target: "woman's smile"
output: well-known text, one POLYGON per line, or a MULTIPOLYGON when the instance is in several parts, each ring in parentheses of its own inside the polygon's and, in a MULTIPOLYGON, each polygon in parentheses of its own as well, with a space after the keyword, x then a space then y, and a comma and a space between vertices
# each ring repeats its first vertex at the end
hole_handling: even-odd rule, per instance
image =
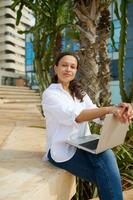
POLYGON ((63 76, 69 77, 72 76, 70 73, 63 73, 63 76))

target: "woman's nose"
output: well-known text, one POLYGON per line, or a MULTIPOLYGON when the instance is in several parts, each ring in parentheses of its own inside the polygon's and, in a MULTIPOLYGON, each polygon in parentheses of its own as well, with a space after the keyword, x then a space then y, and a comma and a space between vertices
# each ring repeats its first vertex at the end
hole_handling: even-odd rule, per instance
POLYGON ((70 71, 71 69, 71 67, 69 66, 67 66, 66 71, 70 71))

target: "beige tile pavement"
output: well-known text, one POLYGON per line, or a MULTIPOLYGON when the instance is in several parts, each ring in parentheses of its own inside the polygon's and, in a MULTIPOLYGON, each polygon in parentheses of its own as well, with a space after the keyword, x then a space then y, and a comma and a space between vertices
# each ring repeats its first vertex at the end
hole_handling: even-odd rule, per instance
POLYGON ((47 162, 42 162, 42 158, 45 148, 45 130, 42 128, 18 127, 10 127, 6 128, 4 127, 0 127, 1 133, 5 133, 5 137, 3 136, 0 140, 2 145, 0 147, 0 200, 42 200, 46 199, 51 200, 68 200, 72 197, 75 192, 75 178, 71 175, 63 170, 60 170, 52 166, 47 162))

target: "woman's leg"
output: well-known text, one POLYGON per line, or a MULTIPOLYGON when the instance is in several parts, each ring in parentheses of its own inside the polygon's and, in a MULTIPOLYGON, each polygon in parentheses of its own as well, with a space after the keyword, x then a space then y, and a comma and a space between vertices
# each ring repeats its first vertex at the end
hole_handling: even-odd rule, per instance
POLYGON ((96 183, 95 177, 94 174, 93 166, 90 161, 89 163, 86 156, 86 152, 78 149, 77 150, 74 156, 69 160, 65 162, 55 162, 52 158, 50 152, 50 150, 48 154, 49 162, 51 163, 55 166, 66 170, 72 174, 85 180, 88 181, 95 183, 96 183))
POLYGON ((94 183, 97 185, 98 189, 99 196, 101 200, 122 200, 122 194, 121 181, 120 176, 115 157, 112 151, 108 150, 104 152, 97 155, 92 154, 82 150, 77 149, 76 153, 73 157, 73 158, 68 161, 59 163, 54 161, 51 157, 50 152, 48 156, 49 157, 49 161, 54 165, 60 168, 64 169, 68 171, 74 175, 79 177, 83 179, 94 183))
POLYGON ((92 164, 94 168, 96 180, 96 184, 98 188, 99 195, 101 200, 121 200, 123 199, 122 192, 121 180, 118 167, 117 164, 116 159, 112 150, 108 150, 104 152, 97 155, 93 155, 89 153, 87 157, 88 157, 88 160, 91 161, 92 164))

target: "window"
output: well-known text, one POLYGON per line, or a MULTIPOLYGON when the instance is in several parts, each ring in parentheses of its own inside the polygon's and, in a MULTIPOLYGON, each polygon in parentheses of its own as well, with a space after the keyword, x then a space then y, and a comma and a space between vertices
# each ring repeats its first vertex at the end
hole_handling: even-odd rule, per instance
POLYGON ((11 28, 15 29, 15 25, 10 23, 6 23, 6 26, 10 26, 11 28))
POLYGON ((13 18, 14 20, 14 18, 11 14, 7 13, 6 15, 5 13, 5 18, 13 18))
POLYGON ((5 60, 6 63, 15 63, 15 61, 10 59, 5 60))
POLYGON ((9 50, 5 50, 5 53, 8 54, 15 54, 15 53, 9 50))
POLYGON ((13 43, 10 41, 5 41, 5 44, 9 44, 13 46, 15 46, 14 43, 13 43))

